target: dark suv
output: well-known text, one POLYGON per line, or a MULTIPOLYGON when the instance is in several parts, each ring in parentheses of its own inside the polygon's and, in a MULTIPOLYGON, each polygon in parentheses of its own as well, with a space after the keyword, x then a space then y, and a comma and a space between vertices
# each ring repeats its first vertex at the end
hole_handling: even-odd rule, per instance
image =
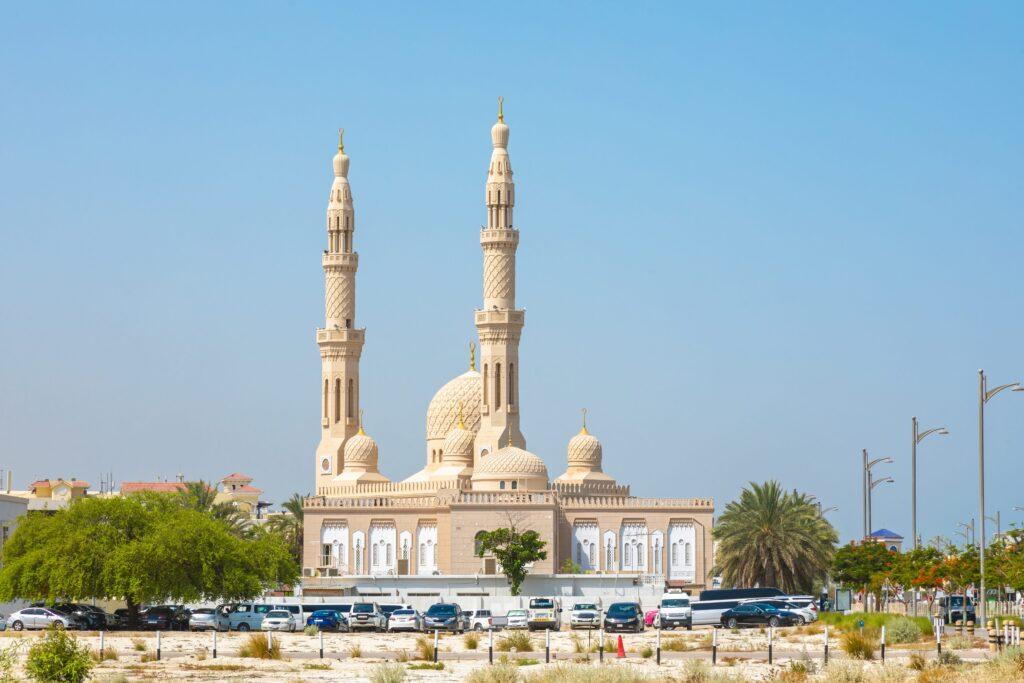
POLYGON ((611 604, 605 613, 604 620, 604 628, 605 632, 622 631, 632 631, 636 633, 642 632, 645 627, 643 612, 638 602, 618 602, 611 604))
POLYGON ((468 616, 457 603, 436 603, 430 607, 424 615, 424 630, 443 630, 460 633, 469 629, 468 616))
MULTIPOLYGON (((963 615, 964 595, 950 595, 940 599, 940 605, 945 623, 949 624, 953 624, 964 619, 963 615)), ((975 603, 973 598, 967 597, 966 620, 976 622, 975 603)))
POLYGON ((143 627, 152 630, 187 630, 190 616, 190 611, 180 606, 166 605, 152 607, 146 611, 143 627))

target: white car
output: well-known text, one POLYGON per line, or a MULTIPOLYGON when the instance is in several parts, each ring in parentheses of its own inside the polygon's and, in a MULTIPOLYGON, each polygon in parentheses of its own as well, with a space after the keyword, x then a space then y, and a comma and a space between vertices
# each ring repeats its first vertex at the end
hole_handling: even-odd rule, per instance
POLYGON ((394 610, 388 618, 387 629, 388 632, 402 631, 422 631, 422 616, 414 609, 403 609, 394 610))
POLYGON ((12 630, 19 631, 26 629, 45 629, 51 627, 62 630, 76 627, 69 616, 43 607, 30 607, 15 612, 8 617, 8 622, 12 630))
POLYGON ((287 610, 272 610, 265 615, 261 623, 261 630, 266 631, 281 631, 294 632, 297 628, 297 623, 291 612, 287 610))
POLYGON ((494 628, 492 613, 488 610, 480 609, 482 610, 473 610, 469 612, 469 627, 471 630, 478 631, 490 630, 494 628))
POLYGON ((658 613, 654 620, 654 626, 657 628, 674 629, 678 626, 683 626, 692 631, 692 609, 688 595, 679 594, 663 597, 658 607, 658 613))
POLYGON ((507 621, 506 628, 511 629, 527 629, 529 624, 529 618, 527 610, 521 609, 508 610, 506 617, 507 621))
POLYGON ((569 619, 571 629, 585 628, 590 629, 598 629, 601 625, 601 611, 597 605, 593 603, 575 603, 571 609, 569 619))

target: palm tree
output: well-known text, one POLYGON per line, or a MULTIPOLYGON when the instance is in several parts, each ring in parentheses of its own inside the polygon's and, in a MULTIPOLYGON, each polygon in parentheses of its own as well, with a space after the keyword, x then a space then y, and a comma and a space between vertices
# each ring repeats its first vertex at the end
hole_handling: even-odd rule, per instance
POLYGON ((227 502, 216 502, 217 493, 216 488, 202 480, 194 482, 186 482, 184 488, 179 491, 179 502, 184 507, 207 513, 224 524, 233 535, 243 538, 250 536, 253 529, 253 523, 250 517, 232 504, 227 502))
POLYGON ((811 592, 817 582, 824 578, 831 564, 838 536, 831 524, 820 514, 818 505, 812 502, 812 497, 795 491, 785 492, 777 480, 761 484, 751 483, 749 488, 744 488, 738 500, 728 504, 713 530, 713 536, 718 542, 716 563, 725 585, 749 587, 777 587, 788 593, 811 592))
POLYGON ((289 546, 297 561, 301 562, 301 556, 303 544, 303 523, 304 519, 303 504, 306 497, 295 492, 290 498, 281 505, 283 513, 272 517, 267 521, 267 526, 270 531, 281 535, 289 546))

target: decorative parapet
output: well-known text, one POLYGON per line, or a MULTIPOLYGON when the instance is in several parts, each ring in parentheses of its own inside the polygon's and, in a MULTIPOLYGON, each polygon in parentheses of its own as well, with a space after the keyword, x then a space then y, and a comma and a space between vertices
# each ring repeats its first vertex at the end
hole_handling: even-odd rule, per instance
POLYGON ((437 507, 442 499, 436 496, 406 497, 396 497, 382 496, 347 498, 328 498, 319 496, 308 498, 304 501, 304 509, 325 508, 358 508, 363 509, 367 508, 384 509, 412 509, 437 507))
POLYGON ((557 495, 550 491, 538 492, 481 492, 463 491, 451 502, 456 505, 493 505, 497 506, 514 505, 553 505, 557 500, 557 495))
POLYGON ((714 504, 712 499, 683 498, 646 498, 619 496, 584 495, 560 498, 560 504, 566 509, 593 508, 634 509, 663 509, 713 512, 714 504))
POLYGON ((330 497, 358 497, 379 495, 383 494, 400 496, 447 491, 469 490, 470 484, 469 479, 451 479, 449 480, 440 480, 409 482, 379 482, 327 484, 318 487, 316 495, 330 497))
POLYGON ((630 485, 622 485, 611 482, 593 482, 579 483, 559 482, 552 483, 552 490, 558 493, 560 497, 581 496, 594 495, 620 497, 630 497, 630 485))

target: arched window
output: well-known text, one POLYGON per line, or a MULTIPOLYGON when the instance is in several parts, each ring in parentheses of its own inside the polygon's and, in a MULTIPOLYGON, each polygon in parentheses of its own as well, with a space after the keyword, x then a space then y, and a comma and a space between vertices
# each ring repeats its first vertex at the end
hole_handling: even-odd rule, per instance
POLYGON ((329 415, 328 409, 329 391, 329 380, 325 378, 324 382, 323 395, 323 417, 326 421, 329 415))
POLYGON ((474 538, 474 555, 479 556, 482 548, 483 538, 486 533, 485 531, 478 531, 474 538))
POLYGON ((606 557, 605 561, 606 569, 611 570, 614 564, 614 548, 613 539, 609 537, 606 543, 606 557))
POLYGON ((485 363, 483 367, 483 402, 485 406, 489 405, 488 388, 488 364, 485 363))
POLYGON ((628 567, 632 566, 632 558, 631 547, 629 543, 626 543, 623 548, 623 566, 628 567))
POLYGON ((514 364, 509 362, 508 369, 508 376, 506 381, 507 387, 507 405, 515 405, 514 390, 514 364))
POLYGON ((674 567, 678 566, 679 562, 678 543, 673 543, 671 549, 671 562, 674 567))
POLYGON ((684 547, 684 561, 687 566, 691 565, 693 560, 692 555, 692 546, 690 543, 686 543, 684 547))
POLYGON ((393 551, 392 544, 388 543, 386 546, 386 551, 385 555, 386 559, 386 565, 389 567, 393 565, 393 551))
POLYGON ((495 408, 497 409, 501 407, 501 364, 496 362, 495 367, 495 408))
POLYGON ((405 538, 402 542, 401 553, 401 558, 405 560, 409 560, 409 540, 405 538))
POLYGON ((341 412, 341 379, 336 377, 335 384, 335 394, 334 398, 335 406, 335 410, 334 421, 336 422, 340 420, 341 412))
POLYGON ((504 490, 505 488, 505 481, 503 480, 499 482, 499 489, 504 490))
POLYGON ((587 546, 587 550, 588 560, 591 566, 595 565, 596 555, 595 549, 597 545, 593 542, 588 542, 587 546))
POLYGON ((346 406, 346 415, 348 419, 352 419, 354 415, 355 390, 353 378, 349 378, 347 387, 346 406))
POLYGON ((426 553, 426 547, 425 543, 420 543, 419 546, 418 561, 418 565, 424 568, 426 559, 425 557, 426 553))
POLYGON ((373 544, 371 550, 371 565, 375 566, 379 564, 379 553, 377 544, 373 544))
POLYGON ((576 564, 582 564, 582 544, 577 541, 576 548, 576 564))
POLYGON ((512 482, 511 480, 511 488, 512 490, 516 490, 517 488, 517 481, 513 480, 512 482))

